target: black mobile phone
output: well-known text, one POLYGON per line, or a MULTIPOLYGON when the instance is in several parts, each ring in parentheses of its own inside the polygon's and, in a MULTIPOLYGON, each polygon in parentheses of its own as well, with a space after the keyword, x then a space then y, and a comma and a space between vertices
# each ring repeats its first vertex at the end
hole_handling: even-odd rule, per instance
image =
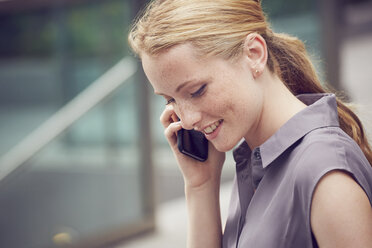
POLYGON ((208 157, 208 141, 205 137, 203 133, 198 131, 192 130, 187 130, 182 128, 182 129, 177 132, 177 140, 178 148, 180 152, 202 162, 206 161, 208 157))

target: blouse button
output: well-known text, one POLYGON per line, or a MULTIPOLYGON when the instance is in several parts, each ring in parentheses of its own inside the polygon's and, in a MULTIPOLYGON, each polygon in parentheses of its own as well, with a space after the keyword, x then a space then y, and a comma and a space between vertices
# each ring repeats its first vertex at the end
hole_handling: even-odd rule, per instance
POLYGON ((254 153, 254 155, 257 160, 261 160, 261 158, 260 151, 256 150, 254 153))

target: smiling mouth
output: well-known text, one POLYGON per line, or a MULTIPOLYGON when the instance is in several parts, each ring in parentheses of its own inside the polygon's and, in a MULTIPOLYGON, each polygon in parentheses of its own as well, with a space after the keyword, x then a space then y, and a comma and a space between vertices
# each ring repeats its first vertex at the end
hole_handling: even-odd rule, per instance
POLYGON ((205 132, 203 133, 209 134, 213 133, 218 127, 222 122, 224 120, 220 119, 222 120, 217 121, 203 130, 205 132))

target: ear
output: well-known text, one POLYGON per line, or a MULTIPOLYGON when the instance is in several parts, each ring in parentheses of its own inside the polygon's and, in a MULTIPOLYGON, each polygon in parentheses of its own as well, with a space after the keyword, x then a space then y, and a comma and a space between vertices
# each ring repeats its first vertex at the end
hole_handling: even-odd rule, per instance
POLYGON ((252 74, 254 78, 258 78, 263 72, 267 62, 268 53, 267 50, 267 45, 263 37, 260 35, 256 33, 252 33, 248 35, 247 36, 244 43, 243 55, 248 59, 252 73, 252 74))

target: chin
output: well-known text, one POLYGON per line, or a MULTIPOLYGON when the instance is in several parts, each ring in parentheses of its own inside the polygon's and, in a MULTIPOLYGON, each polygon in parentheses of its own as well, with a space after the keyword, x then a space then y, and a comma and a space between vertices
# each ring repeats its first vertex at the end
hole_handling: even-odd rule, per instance
POLYGON ((222 152, 227 152, 231 150, 235 147, 236 144, 232 143, 224 143, 222 144, 213 144, 217 151, 222 152))

